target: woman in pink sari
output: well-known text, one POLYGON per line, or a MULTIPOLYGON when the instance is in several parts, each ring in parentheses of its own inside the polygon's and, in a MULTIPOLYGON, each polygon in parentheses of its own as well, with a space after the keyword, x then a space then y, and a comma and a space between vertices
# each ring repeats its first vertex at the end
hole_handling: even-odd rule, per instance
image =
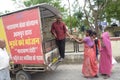
POLYGON ((107 78, 110 77, 112 66, 112 52, 110 39, 109 34, 108 32, 104 32, 101 37, 101 47, 102 45, 100 52, 101 52, 100 55, 100 59, 99 72, 104 76, 106 76, 103 78, 107 78))
POLYGON ((76 39, 75 40, 79 43, 84 43, 84 59, 82 68, 82 72, 85 78, 86 76, 86 78, 93 77, 99 77, 97 76, 98 70, 97 61, 95 52, 94 47, 94 40, 91 34, 92 34, 92 31, 91 30, 87 30, 86 33, 86 37, 82 40, 81 41, 76 39))

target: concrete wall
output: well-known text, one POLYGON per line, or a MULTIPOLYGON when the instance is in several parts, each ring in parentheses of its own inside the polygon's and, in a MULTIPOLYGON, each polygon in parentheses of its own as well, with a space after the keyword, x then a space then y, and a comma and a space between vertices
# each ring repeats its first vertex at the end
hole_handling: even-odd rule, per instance
POLYGON ((120 57, 120 37, 111 37, 111 41, 112 49, 112 53, 114 57, 120 57))
MULTIPOLYGON (((79 64, 83 62, 83 52, 77 52, 79 53, 74 52, 72 53, 66 53, 65 56, 66 54, 65 61, 63 63, 68 64, 75 63, 73 64, 78 64, 79 62, 79 64)), ((120 37, 111 37, 111 39, 112 51, 113 57, 118 61, 116 62, 120 62, 120 37)), ((100 55, 99 54, 99 56, 100 56, 100 55)))

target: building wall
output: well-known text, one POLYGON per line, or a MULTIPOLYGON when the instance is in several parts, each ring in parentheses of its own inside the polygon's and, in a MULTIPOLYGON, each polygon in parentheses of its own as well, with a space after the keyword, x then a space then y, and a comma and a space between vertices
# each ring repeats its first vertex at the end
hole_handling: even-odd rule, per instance
POLYGON ((120 37, 111 37, 112 52, 113 56, 116 57, 120 56, 120 37))

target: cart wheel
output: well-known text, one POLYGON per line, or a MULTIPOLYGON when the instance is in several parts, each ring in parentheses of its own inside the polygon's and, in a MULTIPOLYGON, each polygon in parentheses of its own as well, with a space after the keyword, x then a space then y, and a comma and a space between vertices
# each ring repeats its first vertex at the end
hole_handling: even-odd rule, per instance
POLYGON ((30 74, 27 73, 27 72, 20 70, 22 71, 17 72, 16 75, 16 80, 31 80, 31 78, 30 74))

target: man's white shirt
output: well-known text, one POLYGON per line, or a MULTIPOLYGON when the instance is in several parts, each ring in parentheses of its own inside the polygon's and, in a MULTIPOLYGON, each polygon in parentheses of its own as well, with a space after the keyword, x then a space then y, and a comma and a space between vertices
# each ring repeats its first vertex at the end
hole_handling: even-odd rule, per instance
POLYGON ((9 61, 10 59, 8 54, 5 48, 4 49, 0 48, 0 70, 8 67, 9 65, 9 61))

